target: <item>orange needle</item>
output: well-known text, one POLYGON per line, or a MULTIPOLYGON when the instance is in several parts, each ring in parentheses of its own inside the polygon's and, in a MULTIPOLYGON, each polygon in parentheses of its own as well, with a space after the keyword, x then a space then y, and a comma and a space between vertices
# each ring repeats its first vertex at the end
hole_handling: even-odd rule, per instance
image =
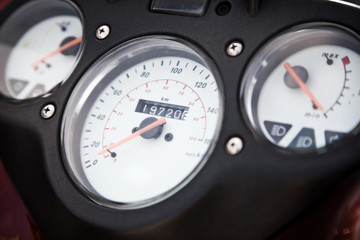
POLYGON ((312 93, 296 72, 288 62, 287 61, 284 65, 284 66, 286 70, 298 85, 306 94, 311 100, 318 110, 324 111, 324 109, 321 104, 320 104, 312 93))
POLYGON ((77 44, 81 43, 82 39, 82 37, 79 37, 69 42, 57 49, 45 56, 35 61, 30 65, 35 68, 36 68, 38 64, 54 56, 71 47, 76 45, 77 44))
POLYGON ((109 150, 109 151, 129 141, 154 128, 158 126, 162 125, 166 123, 166 119, 165 118, 161 118, 156 121, 139 130, 125 138, 114 144, 108 148, 104 149, 100 152, 99 151, 98 155, 101 155, 105 153, 109 150))

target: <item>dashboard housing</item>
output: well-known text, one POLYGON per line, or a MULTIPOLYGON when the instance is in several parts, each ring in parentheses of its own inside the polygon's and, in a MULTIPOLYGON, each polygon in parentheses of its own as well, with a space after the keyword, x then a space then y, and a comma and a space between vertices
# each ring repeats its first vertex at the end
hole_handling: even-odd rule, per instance
MULTIPOLYGON (((351 136, 321 152, 306 154, 297 154, 281 150, 263 140, 256 138, 241 107, 239 94, 242 76, 251 58, 262 45, 277 34, 295 25, 313 22, 326 22, 340 24, 360 34, 360 15, 358 9, 335 2, 322 0, 271 0, 259 2, 258 9, 252 5, 255 1, 208 1, 205 13, 201 16, 191 16, 153 12, 149 9, 153 1, 135 0, 73 0, 83 17, 85 46, 81 59, 68 80, 51 94, 45 97, 21 101, 0 97, 0 156, 9 175, 45 238, 50 239, 77 239, 81 238, 104 239, 241 239, 264 239, 270 237, 335 188, 360 168, 360 134, 351 136), (223 79, 225 102, 223 123, 219 138, 213 153, 205 166, 191 182, 172 197, 152 206, 131 210, 117 210, 100 206, 84 196, 75 186, 67 174, 63 163, 60 142, 61 119, 68 99, 77 82, 89 67, 106 52, 122 43, 139 36, 166 35, 184 39, 204 50, 217 66, 223 79), (238 155, 232 156, 225 151, 225 144, 232 136, 238 136, 244 141, 244 148, 238 155), (242 42, 244 49, 238 57, 231 57, 226 54, 226 47, 234 40, 242 42), (104 24, 110 25, 111 33, 106 39, 100 40, 95 37, 96 28, 104 24), (56 108, 55 116, 44 120, 39 113, 46 104, 53 104, 56 108), (225 2, 232 6, 227 14, 221 15, 216 9, 225 2)), ((13 0, 0 14, 0 24, 15 9, 25 2, 13 0)))

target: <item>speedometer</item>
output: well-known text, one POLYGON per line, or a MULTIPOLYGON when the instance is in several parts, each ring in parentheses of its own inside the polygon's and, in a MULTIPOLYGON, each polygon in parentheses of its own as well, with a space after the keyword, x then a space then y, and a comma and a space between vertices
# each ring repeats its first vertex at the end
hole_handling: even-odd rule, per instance
POLYGON ((63 118, 62 141, 66 165, 70 175, 81 190, 90 198, 102 205, 118 208, 138 208, 153 204, 166 198, 175 193, 189 182, 207 161, 217 139, 222 118, 222 108, 223 100, 219 75, 210 59, 192 45, 182 40, 160 36, 153 36, 136 39, 120 46, 106 54, 90 68, 80 81, 71 96, 63 118))

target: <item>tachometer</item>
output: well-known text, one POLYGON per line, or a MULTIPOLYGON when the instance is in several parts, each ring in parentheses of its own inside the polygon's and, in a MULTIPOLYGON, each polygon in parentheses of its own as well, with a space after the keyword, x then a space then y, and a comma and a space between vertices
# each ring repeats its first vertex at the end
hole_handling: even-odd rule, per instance
POLYGON ((65 112, 63 123, 63 144, 67 168, 76 183, 90 198, 103 205, 118 208, 137 208, 153 204, 170 196, 191 180, 206 162, 214 146, 221 125, 223 100, 220 78, 214 66, 206 56, 190 44, 180 40, 161 36, 136 39, 120 46, 107 53, 87 71, 72 94, 65 112))

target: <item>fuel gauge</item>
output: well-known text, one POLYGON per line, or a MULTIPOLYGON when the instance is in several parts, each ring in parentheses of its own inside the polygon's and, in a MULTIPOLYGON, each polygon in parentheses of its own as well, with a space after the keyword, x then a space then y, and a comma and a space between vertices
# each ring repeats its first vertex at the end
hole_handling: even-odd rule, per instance
POLYGON ((81 51, 82 35, 82 24, 78 13, 72 5, 64 1, 48 1, 38 0, 27 3, 14 12, 0 28, 0 53, 2 57, 0 64, 0 72, 4 74, 0 78, 0 91, 5 96, 17 99, 24 99, 36 97, 50 92, 67 79, 77 62, 81 51))
POLYGON ((315 150, 339 141, 350 133, 358 126, 360 118, 360 57, 360 44, 358 36, 351 31, 338 25, 319 23, 321 24, 309 24, 296 27, 270 41, 252 60, 245 74, 241 94, 242 99, 249 120, 256 132, 278 146, 300 152, 306 152, 315 150))

